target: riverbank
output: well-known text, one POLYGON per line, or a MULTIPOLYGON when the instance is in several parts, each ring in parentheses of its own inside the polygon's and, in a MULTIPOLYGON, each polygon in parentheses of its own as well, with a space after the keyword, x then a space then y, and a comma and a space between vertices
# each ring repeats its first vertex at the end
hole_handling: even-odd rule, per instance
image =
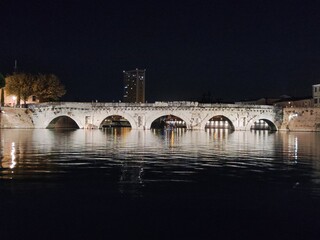
POLYGON ((283 119, 282 124, 280 130, 294 131, 319 132, 320 130, 320 108, 284 108, 283 111, 283 119))
POLYGON ((18 108, 2 107, 2 111, 0 115, 0 127, 3 129, 15 129, 13 128, 22 129, 27 129, 34 128, 34 125, 32 119, 31 111, 25 108, 18 108))

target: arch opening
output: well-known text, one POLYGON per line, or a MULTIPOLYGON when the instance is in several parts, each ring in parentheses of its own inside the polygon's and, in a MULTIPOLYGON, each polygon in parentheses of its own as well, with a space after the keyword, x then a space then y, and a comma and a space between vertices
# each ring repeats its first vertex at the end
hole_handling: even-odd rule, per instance
POLYGON ((168 130, 177 129, 186 129, 186 122, 182 119, 176 116, 172 115, 164 115, 154 120, 151 124, 151 129, 164 129, 168 130))
POLYGON ((253 124, 250 128, 250 130, 256 130, 273 131, 277 131, 277 129, 274 123, 269 120, 265 119, 260 119, 256 121, 253 124))
POLYGON ((230 131, 234 131, 234 127, 231 121, 231 120, 226 117, 222 115, 217 115, 208 120, 205 126, 205 130, 210 129, 225 129, 230 131))
POLYGON ((99 128, 105 129, 110 128, 132 128, 132 127, 129 121, 125 118, 119 115, 111 115, 104 119, 100 125, 99 128))
POLYGON ((60 128, 69 129, 79 129, 79 127, 77 123, 71 118, 67 116, 60 116, 56 118, 55 118, 48 124, 47 129, 62 129, 60 128))

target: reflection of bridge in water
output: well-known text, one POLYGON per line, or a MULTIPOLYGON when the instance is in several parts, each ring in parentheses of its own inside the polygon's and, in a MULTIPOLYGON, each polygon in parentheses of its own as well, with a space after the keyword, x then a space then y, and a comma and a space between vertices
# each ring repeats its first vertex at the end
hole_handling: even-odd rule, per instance
MULTIPOLYGON (((0 161, 0 179, 12 179, 16 170, 24 176, 34 176, 27 171, 36 170, 36 175, 41 174, 37 169, 29 168, 31 162, 43 166, 45 170, 42 174, 47 174, 55 171, 66 164, 71 167, 73 163, 79 168, 78 160, 89 163, 91 167, 107 169, 106 166, 119 167, 120 172, 119 179, 119 188, 120 192, 138 191, 148 178, 148 166, 156 164, 163 166, 172 165, 171 171, 176 171, 176 166, 188 164, 194 169, 199 168, 201 162, 205 166, 219 166, 223 161, 233 167, 234 159, 238 162, 239 154, 247 156, 248 151, 255 154, 251 158, 241 161, 245 165, 251 162, 256 163, 260 166, 270 169, 279 164, 279 159, 283 159, 291 164, 295 164, 305 157, 310 161, 314 170, 314 179, 319 179, 320 167, 319 159, 320 151, 318 147, 320 135, 313 133, 306 133, 255 131, 250 132, 236 131, 231 133, 225 129, 209 129, 205 131, 187 131, 183 129, 177 129, 173 131, 136 131, 128 129, 109 128, 102 130, 61 130, 51 131, 43 129, 25 129, 21 130, 3 129, 1 133, 1 141, 0 146, 3 151, 0 161), (76 156, 81 148, 85 148, 86 158, 72 157, 68 155, 76 156), (47 154, 50 153, 62 153, 61 162, 56 158, 60 158, 59 154, 47 154), (217 160, 215 156, 224 156, 217 160), (39 149, 32 152, 31 149, 39 149), (74 148, 69 146, 79 146, 74 148), (265 163, 264 159, 269 159, 265 163)), ((163 172, 159 171, 159 178, 163 177, 163 172)), ((89 172, 90 167, 84 166, 89 172)), ((166 167, 166 171, 171 170, 166 167)))
POLYGON ((143 130, 147 130, 161 125, 161 120, 175 127, 197 130, 209 128, 221 128, 233 130, 267 129, 272 130, 277 130, 281 123, 282 119, 282 111, 277 108, 272 106, 256 105, 216 104, 201 104, 197 102, 171 102, 139 103, 84 103, 62 102, 60 103, 49 103, 34 105, 30 107, 32 113, 32 119, 36 128, 51 128, 64 127, 87 128, 101 128, 115 125, 122 126, 129 126, 133 129, 143 130))

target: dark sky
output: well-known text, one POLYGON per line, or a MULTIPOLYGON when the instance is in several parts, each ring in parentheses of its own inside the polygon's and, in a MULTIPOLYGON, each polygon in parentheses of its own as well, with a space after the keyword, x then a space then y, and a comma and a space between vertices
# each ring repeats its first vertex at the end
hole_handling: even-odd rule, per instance
POLYGON ((193 1, 189 0, 179 1, 143 1, 51 0, 0 0, 0 30, 0 73, 11 74, 16 58, 19 71, 34 73, 55 73, 66 87, 67 93, 63 100, 69 101, 82 100, 117 101, 122 99, 123 87, 122 71, 138 68, 146 69, 146 97, 148 101, 197 100, 201 99, 204 93, 210 92, 212 97, 227 100, 251 99, 263 97, 278 97, 284 94, 294 96, 311 96, 311 84, 320 83, 320 2, 312 0, 290 1, 256 0, 252 1, 228 0, 193 1))

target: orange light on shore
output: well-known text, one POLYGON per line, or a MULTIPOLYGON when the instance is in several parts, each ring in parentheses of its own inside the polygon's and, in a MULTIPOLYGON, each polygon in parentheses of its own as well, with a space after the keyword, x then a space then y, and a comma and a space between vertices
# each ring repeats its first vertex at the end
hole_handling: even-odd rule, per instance
POLYGON ((17 97, 16 96, 12 96, 12 101, 13 99, 12 105, 15 106, 16 105, 16 101, 17 97))

